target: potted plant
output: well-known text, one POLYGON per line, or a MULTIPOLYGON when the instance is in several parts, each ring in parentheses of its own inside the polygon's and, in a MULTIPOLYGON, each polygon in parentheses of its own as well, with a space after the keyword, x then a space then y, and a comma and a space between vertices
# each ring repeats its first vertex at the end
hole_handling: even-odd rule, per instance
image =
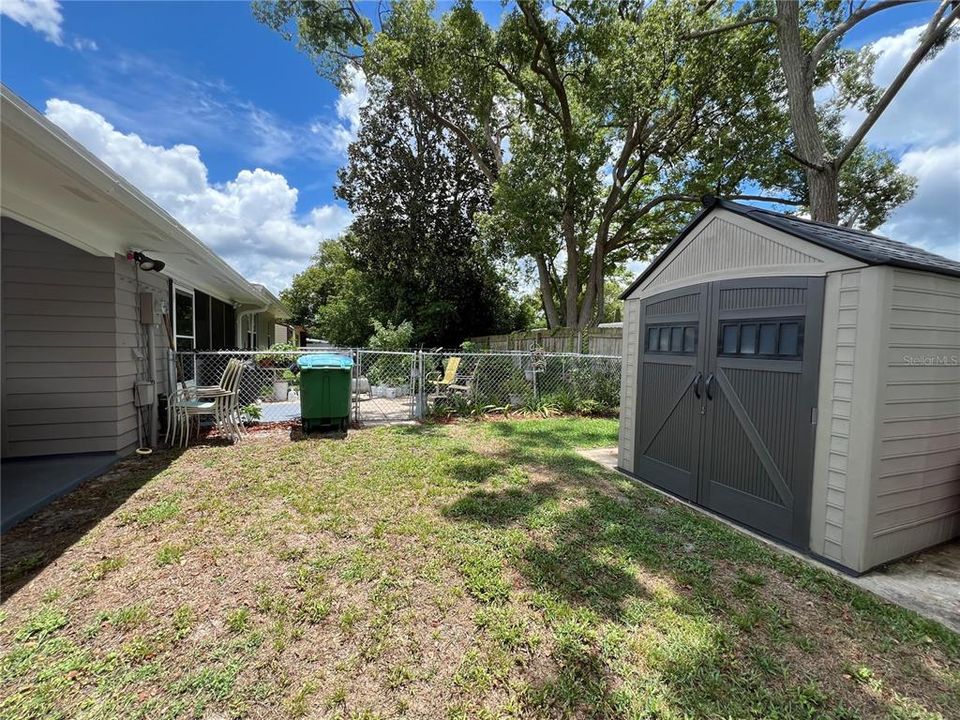
POLYGON ((290 343, 275 343, 266 352, 255 355, 255 360, 258 366, 264 368, 287 367, 295 361, 294 353, 298 350, 297 346, 290 343))

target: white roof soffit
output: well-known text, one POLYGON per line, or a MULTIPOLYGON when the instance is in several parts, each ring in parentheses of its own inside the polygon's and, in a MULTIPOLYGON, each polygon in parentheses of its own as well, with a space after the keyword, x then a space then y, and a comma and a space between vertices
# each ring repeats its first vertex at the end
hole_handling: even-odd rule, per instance
POLYGON ((139 250, 166 263, 164 274, 207 293, 236 303, 271 307, 271 312, 286 312, 278 300, 264 288, 248 281, 158 205, 4 85, 0 84, 0 123, 2 130, 0 137, 0 204, 2 213, 50 234, 93 254, 103 256, 123 255, 129 250, 139 250))

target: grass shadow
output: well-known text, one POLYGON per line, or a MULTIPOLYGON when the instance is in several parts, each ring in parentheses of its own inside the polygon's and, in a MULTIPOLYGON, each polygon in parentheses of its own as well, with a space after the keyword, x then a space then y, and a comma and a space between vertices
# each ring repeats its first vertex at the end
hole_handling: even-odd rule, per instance
POLYGON ((67 549, 80 540, 94 527, 126 502, 128 498, 174 462, 184 451, 178 447, 159 451, 147 456, 132 455, 121 460, 103 474, 85 482, 72 491, 55 500, 3 534, 3 562, 0 571, 0 600, 6 601, 46 567, 58 559, 67 549))
POLYGON ((483 484, 443 508, 443 517, 462 526, 479 528, 478 538, 500 530, 526 538, 505 560, 523 577, 559 645, 552 652, 557 667, 534 684, 529 698, 536 711, 621 717, 648 712, 650 707, 671 707, 698 717, 728 716, 731 708, 753 708, 765 716, 843 718, 905 710, 912 701, 895 694, 876 697, 835 679, 856 666, 887 664, 887 679, 910 692, 912 681, 946 692, 944 677, 921 663, 913 663, 910 681, 903 681, 893 669, 886 644, 909 660, 934 636, 948 659, 956 662, 957 640, 936 624, 872 598, 842 580, 759 542, 613 473, 574 452, 573 448, 610 445, 610 431, 583 423, 529 421, 520 423, 489 423, 484 430, 502 442, 489 452, 503 467, 522 466, 539 476, 525 485, 483 484), (612 669, 620 661, 616 644, 637 628, 649 675, 615 679, 612 669), (836 617, 850 611, 853 618, 821 634, 817 611, 836 617), (816 683, 796 671, 820 664, 831 667, 816 674, 816 683), (802 591, 809 602, 799 607, 789 596, 802 591), (873 649, 863 655, 862 641, 873 649))

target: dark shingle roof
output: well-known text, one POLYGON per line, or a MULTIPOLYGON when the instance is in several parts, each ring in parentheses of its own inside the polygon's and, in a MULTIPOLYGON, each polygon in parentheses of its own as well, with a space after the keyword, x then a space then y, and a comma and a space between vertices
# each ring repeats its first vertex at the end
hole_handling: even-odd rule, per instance
POLYGON ((625 298, 663 261, 682 240, 712 210, 719 207, 804 240, 872 265, 888 265, 960 277, 960 262, 935 254, 914 246, 871 233, 803 219, 748 205, 707 197, 704 201, 704 208, 693 220, 653 261, 637 279, 621 296, 625 298))

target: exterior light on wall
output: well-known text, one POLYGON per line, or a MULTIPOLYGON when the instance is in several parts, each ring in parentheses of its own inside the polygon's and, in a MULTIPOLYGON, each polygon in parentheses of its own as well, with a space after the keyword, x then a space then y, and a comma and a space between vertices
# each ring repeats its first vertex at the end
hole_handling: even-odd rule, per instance
POLYGON ((137 262, 141 270, 148 271, 152 271, 161 272, 165 266, 165 262, 151 258, 139 251, 128 251, 127 256, 128 260, 137 262))

